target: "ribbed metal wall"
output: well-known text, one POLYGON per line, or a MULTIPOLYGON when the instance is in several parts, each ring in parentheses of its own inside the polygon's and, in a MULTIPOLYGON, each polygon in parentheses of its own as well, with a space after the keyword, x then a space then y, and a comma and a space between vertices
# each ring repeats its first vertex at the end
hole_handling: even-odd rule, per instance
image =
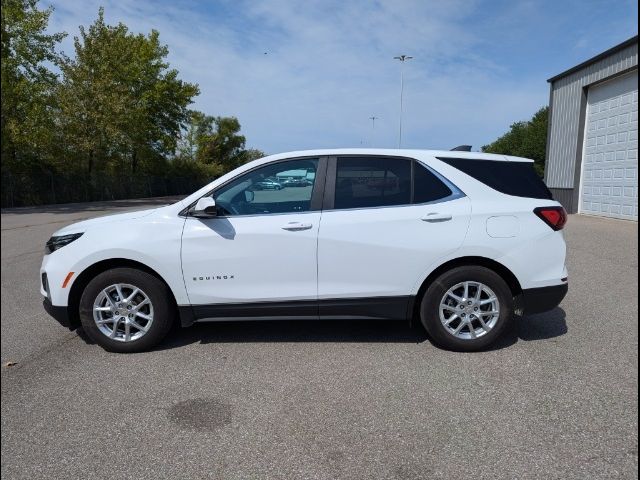
POLYGON ((550 188, 566 189, 575 187, 575 173, 577 156, 583 136, 580 130, 580 123, 583 105, 583 91, 585 87, 604 80, 619 73, 638 66, 638 44, 636 43, 626 48, 553 82, 551 86, 551 119, 545 176, 545 181, 550 188))
POLYGON ((562 204, 568 213, 577 213, 577 205, 575 205, 574 193, 574 189, 567 189, 549 188, 552 194, 554 199, 555 200, 562 204))

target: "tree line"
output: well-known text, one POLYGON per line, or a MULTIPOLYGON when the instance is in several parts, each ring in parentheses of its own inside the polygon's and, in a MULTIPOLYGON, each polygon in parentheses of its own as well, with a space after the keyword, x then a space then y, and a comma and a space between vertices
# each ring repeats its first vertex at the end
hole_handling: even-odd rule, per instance
POLYGON ((181 80, 178 72, 167 63, 168 48, 160 42, 159 31, 153 30, 147 34, 132 33, 124 23, 109 25, 105 21, 103 8, 99 10, 96 20, 89 27, 81 27, 74 39, 74 54, 70 57, 58 52, 57 48, 67 33, 47 33, 52 8, 38 9, 38 0, 2 0, 1 29, 1 143, 2 205, 7 206, 186 193, 241 164, 264 155, 259 150, 247 149, 238 118, 209 115, 189 108, 199 93, 199 85, 181 80))

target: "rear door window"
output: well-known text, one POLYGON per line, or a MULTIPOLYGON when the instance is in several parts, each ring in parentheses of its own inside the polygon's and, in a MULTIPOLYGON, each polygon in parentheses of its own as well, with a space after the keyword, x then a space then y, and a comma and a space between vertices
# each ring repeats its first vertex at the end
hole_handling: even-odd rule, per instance
POLYGON ((334 209, 345 209, 405 205, 411 203, 411 160, 402 158, 382 157, 339 157, 337 161, 337 168, 334 205, 334 209))
POLYGON ((542 180, 535 171, 532 162, 503 161, 438 157, 438 159, 454 167, 484 184, 504 194, 521 197, 541 199, 553 199, 552 194, 542 180))

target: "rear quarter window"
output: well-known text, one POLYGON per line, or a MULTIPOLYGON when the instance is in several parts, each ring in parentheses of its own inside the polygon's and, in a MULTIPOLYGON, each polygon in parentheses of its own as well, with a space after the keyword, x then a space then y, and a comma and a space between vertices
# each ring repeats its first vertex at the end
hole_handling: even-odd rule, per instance
POLYGON ((433 202, 451 196, 453 191, 446 185, 435 175, 424 166, 418 162, 414 162, 414 192, 413 203, 419 204, 433 202))
POLYGON ((521 197, 541 199, 553 199, 550 191, 535 171, 532 162, 521 162, 467 159, 438 157, 438 159, 472 177, 484 184, 504 194, 521 197))

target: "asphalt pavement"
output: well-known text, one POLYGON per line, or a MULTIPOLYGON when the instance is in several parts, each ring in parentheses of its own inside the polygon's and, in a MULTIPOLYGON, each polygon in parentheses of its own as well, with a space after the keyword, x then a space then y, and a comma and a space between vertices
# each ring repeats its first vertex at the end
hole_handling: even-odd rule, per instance
POLYGON ((560 308, 547 313, 518 319, 495 350, 471 354, 447 352, 434 347, 421 329, 397 322, 328 321, 324 322, 248 322, 198 325, 173 332, 166 342, 152 352, 130 355, 108 354, 76 332, 65 330, 42 311, 37 275, 46 239, 58 228, 84 218, 167 203, 158 199, 2 211, 1 283, 2 479, 98 478, 333 479, 529 479, 638 478, 638 223, 571 215, 566 231, 569 247, 570 291, 560 308))

